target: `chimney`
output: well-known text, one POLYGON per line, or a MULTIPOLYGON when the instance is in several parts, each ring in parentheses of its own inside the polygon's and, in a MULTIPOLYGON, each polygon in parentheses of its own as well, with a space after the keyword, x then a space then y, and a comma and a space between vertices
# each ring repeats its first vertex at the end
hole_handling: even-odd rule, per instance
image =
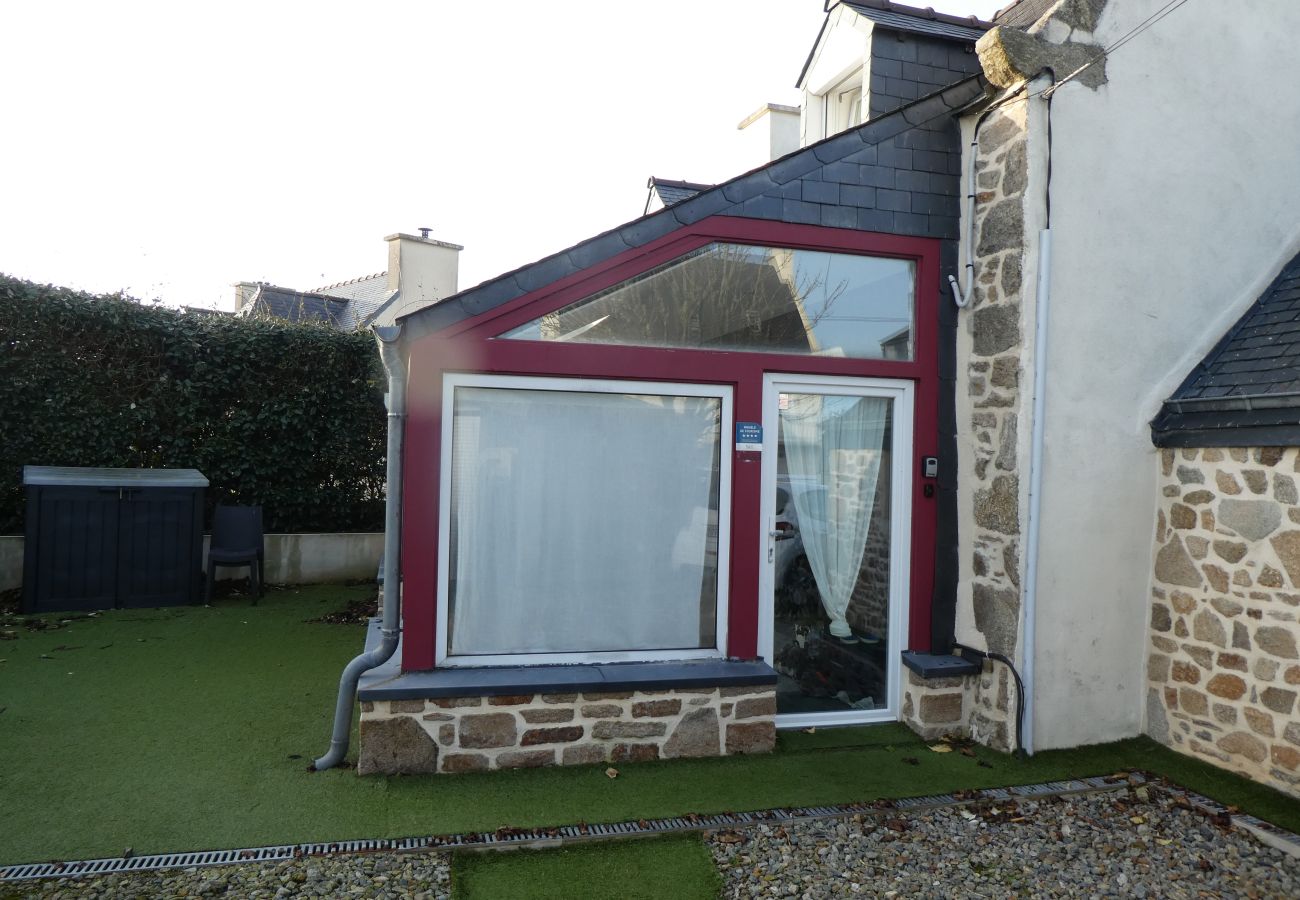
POLYGON ((258 290, 265 282, 252 282, 242 281, 234 284, 235 292, 235 311, 239 312, 254 300, 258 290))
POLYGON ((800 148, 800 107, 769 103, 758 109, 739 123, 738 127, 747 146, 743 166, 758 167, 795 151, 800 148))
POLYGON ((398 302, 401 315, 438 301, 457 292, 458 254, 464 247, 428 237, 429 228, 418 228, 422 236, 399 233, 385 237, 389 247, 388 256, 387 289, 400 291, 398 302))

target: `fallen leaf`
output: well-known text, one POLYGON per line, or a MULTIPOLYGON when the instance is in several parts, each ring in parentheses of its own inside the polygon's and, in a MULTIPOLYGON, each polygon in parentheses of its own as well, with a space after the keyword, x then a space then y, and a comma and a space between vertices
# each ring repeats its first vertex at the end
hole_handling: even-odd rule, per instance
POLYGON ((734 831, 719 831, 714 837, 719 843, 728 844, 734 844, 743 843, 745 840, 744 836, 734 831))
POLYGON ((903 832, 907 831, 908 827, 907 823, 903 819, 888 819, 884 823, 886 827, 893 831, 899 832, 903 832))
POLYGON ((932 752, 941 753, 948 753, 952 751, 952 747, 950 745, 939 743, 939 744, 930 745, 929 748, 932 752))
POLYGON ((1146 820, 1144 817, 1139 815, 1130 817, 1130 823, 1137 825, 1144 824, 1146 820))
POLYGON ((808 734, 812 734, 816 733, 816 727, 810 727, 808 728, 802 729, 802 733, 808 734))
POLYGON ((606 776, 611 779, 617 778, 619 774, 619 770, 613 767, 608 767, 605 771, 606 776))
POLYGON ((915 766, 920 765, 919 758, 912 756, 902 758, 902 761, 907 764, 915 766))
POLYGON ((973 749, 969 747, 963 747, 958 751, 963 755, 972 758, 977 757, 973 749))
POLYGON ((1166 839, 1156 838, 1157 843, 1162 846, 1168 846, 1172 843, 1172 839, 1166 839))

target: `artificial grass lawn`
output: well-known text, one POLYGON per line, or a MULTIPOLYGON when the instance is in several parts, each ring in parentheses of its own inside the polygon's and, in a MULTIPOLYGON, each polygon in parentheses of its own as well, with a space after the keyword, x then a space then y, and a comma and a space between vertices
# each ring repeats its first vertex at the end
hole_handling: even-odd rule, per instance
POLYGON ((462 900, 651 900, 670 898, 677 900, 716 900, 722 886, 721 878, 698 833, 648 839, 623 840, 536 851, 457 853, 452 862, 453 897, 462 900))
POLYGON ((474 830, 623 820, 770 807, 826 804, 1054 780, 1142 767, 1288 828, 1300 831, 1300 804, 1272 790, 1181 756, 1144 738, 1069 751, 1044 752, 1024 761, 977 747, 974 756, 934 752, 898 725, 781 734, 778 752, 764 756, 621 765, 617 779, 606 778, 604 766, 556 768, 455 776, 359 778, 349 769, 309 773, 309 760, 325 752, 341 666, 363 647, 363 626, 305 623, 375 590, 364 588, 319 587, 270 592, 256 608, 245 598, 220 600, 214 606, 114 611, 55 630, 34 632, 10 625, 17 639, 0 642, 0 782, 4 823, 0 831, 0 864, 119 855, 129 846, 136 854, 313 841, 409 836, 474 830))

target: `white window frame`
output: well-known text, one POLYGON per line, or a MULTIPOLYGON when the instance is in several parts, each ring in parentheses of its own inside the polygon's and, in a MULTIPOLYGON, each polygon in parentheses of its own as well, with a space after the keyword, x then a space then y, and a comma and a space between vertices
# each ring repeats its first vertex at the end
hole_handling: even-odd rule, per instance
MULTIPOLYGON (((779 425, 778 400, 780 392, 891 399, 893 431, 890 508, 890 619, 887 640, 886 674, 889 691, 886 706, 878 709, 777 714, 776 724, 779 729, 862 724, 899 720, 903 694, 901 652, 907 648, 912 577, 911 550, 912 500, 915 474, 913 467, 916 386, 912 380, 781 373, 764 374, 763 413, 764 446, 761 463, 760 546, 766 546, 774 529, 779 425)), ((760 556, 759 586, 758 651, 762 660, 774 666, 774 565, 763 552, 760 556)))
POLYGON ((733 389, 730 385, 649 381, 447 373, 443 380, 440 463, 438 577, 435 660, 436 667, 474 667, 669 661, 726 657, 731 545, 732 436, 734 432, 733 389), (478 387, 544 391, 701 397, 721 400, 719 498, 717 547, 718 565, 715 623, 716 646, 709 648, 477 655, 452 655, 449 651, 449 547, 454 407, 455 390, 459 387, 478 387))

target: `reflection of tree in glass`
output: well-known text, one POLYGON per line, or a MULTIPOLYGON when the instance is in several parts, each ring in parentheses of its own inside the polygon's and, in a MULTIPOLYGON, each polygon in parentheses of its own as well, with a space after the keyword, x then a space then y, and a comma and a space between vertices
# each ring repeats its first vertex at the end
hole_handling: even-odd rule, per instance
POLYGON ((830 314, 834 301, 846 291, 846 282, 829 288, 824 278, 797 273, 794 261, 796 250, 715 244, 577 305, 546 317, 539 323, 541 339, 594 343, 747 349, 761 348, 806 353, 820 351, 813 331, 818 321, 830 314))

